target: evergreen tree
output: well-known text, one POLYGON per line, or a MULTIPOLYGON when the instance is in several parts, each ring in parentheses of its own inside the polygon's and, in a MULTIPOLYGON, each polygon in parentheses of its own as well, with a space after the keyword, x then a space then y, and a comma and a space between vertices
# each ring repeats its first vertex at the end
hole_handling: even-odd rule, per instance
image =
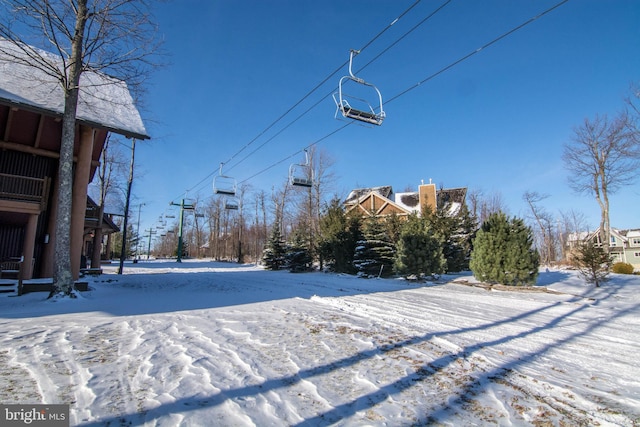
POLYGON ((395 251, 394 245, 388 237, 384 224, 378 218, 368 218, 363 225, 363 239, 358 241, 354 254, 353 263, 358 275, 366 277, 388 277, 393 275, 393 267, 395 251))
MULTIPOLYGON (((135 250, 138 239, 137 235, 134 230, 132 225, 128 223, 127 227, 127 231, 125 255, 127 258, 131 257, 135 254, 135 250)), ((112 243, 112 252, 115 254, 120 254, 122 246, 122 239, 123 233, 114 234, 114 236, 112 243)), ((123 226, 120 223, 119 226, 123 226)))
POLYGON ((321 269, 325 264, 329 269, 336 272, 352 274, 355 272, 353 265, 353 258, 355 249, 360 233, 360 221, 359 217, 355 217, 351 218, 346 216, 339 200, 334 198, 327 208, 320 220, 320 241, 318 247, 319 256, 321 260, 321 269))
POLYGON ((538 252, 533 247, 533 234, 531 229, 525 225, 523 220, 515 217, 510 219, 503 213, 499 212, 490 215, 479 230, 473 243, 474 247, 471 258, 470 267, 476 278, 483 281, 515 286, 520 285, 534 285, 538 276, 539 257, 538 252))
POLYGON ((447 272, 456 272, 469 270, 469 264, 473 247, 472 243, 477 231, 477 219, 471 213, 465 204, 463 204, 456 216, 456 227, 451 237, 453 244, 454 250, 449 258, 447 258, 447 272))
POLYGON ((416 215, 411 215, 403 226, 398 240, 394 266, 396 272, 406 278, 413 276, 417 279, 427 276, 443 273, 447 262, 443 256, 441 242, 439 238, 431 227, 428 219, 424 217, 420 218, 416 215))
POLYGON ((475 233, 476 223, 464 204, 454 213, 450 203, 446 203, 441 205, 434 211, 427 209, 423 212, 423 216, 435 233, 442 240, 442 251, 443 255, 446 260, 446 272, 457 272, 469 269, 469 261, 471 250, 471 242, 475 233))
POLYGON ((290 272, 301 272, 310 271, 312 268, 313 259, 307 246, 305 243, 305 237, 299 232, 293 234, 293 242, 286 247, 285 261, 286 265, 290 272))
POLYGON ((263 253, 263 262, 266 268, 270 270, 280 270, 285 264, 285 258, 286 248, 282 238, 282 235, 280 229, 280 223, 276 222, 272 229, 269 239, 263 253))
POLYGON ((402 218, 393 212, 390 216, 385 219, 384 223, 387 235, 392 242, 396 242, 399 240, 401 232, 405 222, 402 218))
POLYGON ((595 245, 590 241, 582 242, 578 247, 575 259, 579 267, 580 275, 589 283, 593 284, 597 287, 608 279, 609 270, 611 262, 611 257, 603 248, 595 245))

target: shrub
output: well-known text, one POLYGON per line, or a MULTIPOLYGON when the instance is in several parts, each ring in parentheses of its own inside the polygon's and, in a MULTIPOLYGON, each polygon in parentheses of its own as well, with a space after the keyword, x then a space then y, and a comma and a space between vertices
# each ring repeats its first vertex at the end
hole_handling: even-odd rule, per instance
POLYGON ((354 252, 353 263, 358 275, 362 277, 389 277, 393 275, 393 265, 395 248, 384 227, 380 222, 373 218, 366 221, 363 225, 363 239, 358 241, 354 252))
POLYGON ((613 273, 622 274, 633 274, 634 270, 634 267, 630 264, 628 263, 618 262, 612 265, 612 271, 613 273))
POLYGON ((473 243, 474 248, 471 257, 470 268, 478 280, 491 283, 496 283, 513 286, 535 285, 538 273, 539 259, 538 253, 533 247, 533 237, 531 229, 525 225, 523 220, 515 217, 509 219, 504 213, 500 212, 490 215, 479 230, 473 243))
POLYGON ((440 274, 444 272, 446 265, 446 261, 443 254, 441 241, 435 235, 429 224, 426 220, 419 218, 415 215, 411 215, 402 228, 397 245, 397 249, 394 266, 396 272, 406 278, 414 276, 418 279, 436 274, 440 274))
POLYGON ((583 242, 577 247, 576 260, 579 267, 580 275, 584 277, 587 283, 591 283, 598 287, 603 283, 608 280, 608 277, 611 259, 610 255, 602 248, 594 245, 590 242, 583 242))

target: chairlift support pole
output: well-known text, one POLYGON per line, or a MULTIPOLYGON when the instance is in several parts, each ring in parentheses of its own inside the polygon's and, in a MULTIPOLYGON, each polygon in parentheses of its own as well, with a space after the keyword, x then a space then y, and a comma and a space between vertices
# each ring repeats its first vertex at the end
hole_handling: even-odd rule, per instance
POLYGON ((147 255, 147 261, 151 260, 150 259, 150 255, 151 241, 152 235, 157 233, 157 231, 151 228, 148 230, 144 230, 149 232, 148 248, 147 255))
POLYGON ((358 82, 359 83, 365 83, 364 79, 355 76, 352 71, 352 67, 353 57, 361 52, 359 50, 351 49, 350 52, 349 69, 349 73, 352 79, 358 82))
POLYGON ((171 201, 170 205, 175 206, 180 206, 179 230, 178 237, 178 241, 177 258, 176 262, 181 263, 182 261, 183 239, 184 210, 194 210, 195 208, 193 204, 189 204, 185 203, 185 199, 181 199, 180 205, 171 201))

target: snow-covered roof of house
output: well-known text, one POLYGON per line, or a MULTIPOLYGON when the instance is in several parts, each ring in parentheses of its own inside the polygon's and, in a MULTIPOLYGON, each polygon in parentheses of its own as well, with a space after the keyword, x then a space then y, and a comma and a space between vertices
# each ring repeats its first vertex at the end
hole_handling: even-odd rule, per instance
MULTIPOLYGON (((102 128, 129 137, 144 139, 149 138, 141 117, 125 82, 95 71, 86 71, 81 74, 79 100, 77 112, 77 120, 93 127, 102 128)), ((64 109, 64 93, 60 84, 55 78, 38 68, 17 62, 14 57, 22 57, 26 61, 29 57, 11 41, 0 38, 0 102, 21 108, 62 116, 64 109)), ((29 47, 50 64, 56 64, 58 69, 62 69, 60 58, 55 55, 36 48, 29 47)))
MULTIPOLYGON (((350 192, 345 201, 345 204, 355 204, 372 192, 375 192, 384 197, 392 201, 397 205, 409 212, 420 212, 421 209, 419 193, 414 191, 397 193, 393 194, 392 186, 380 186, 376 187, 355 189, 350 192)), ((457 213, 465 202, 467 188, 440 189, 436 191, 437 203, 441 207, 449 204, 449 212, 452 216, 457 213)))
POLYGON ((420 207, 419 192, 404 192, 400 193, 397 193, 396 192, 394 202, 408 211, 413 212, 420 212, 421 206, 420 207))
POLYGON ((632 229, 628 230, 620 230, 620 234, 622 234, 628 238, 635 237, 640 237, 640 229, 632 229))
POLYGON ((437 191, 437 204, 439 207, 443 206, 448 203, 458 206, 462 205, 465 201, 467 190, 466 186, 459 188, 454 188, 446 189, 442 188, 437 191))
POLYGON ((366 188, 355 189, 350 192, 345 201, 345 204, 355 203, 363 197, 367 195, 372 192, 375 192, 386 198, 390 198, 393 192, 392 187, 390 186, 382 186, 378 187, 366 188))

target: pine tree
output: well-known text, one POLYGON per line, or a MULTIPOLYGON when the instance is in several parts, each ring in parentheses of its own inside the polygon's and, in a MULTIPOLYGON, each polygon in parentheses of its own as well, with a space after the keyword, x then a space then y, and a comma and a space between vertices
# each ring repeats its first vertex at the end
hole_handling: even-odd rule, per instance
POLYGON ((607 280, 611 263, 611 256, 601 247, 596 246, 590 241, 580 243, 577 249, 575 259, 579 267, 580 275, 589 283, 591 283, 598 287, 607 280))
POLYGON ((327 208, 320 220, 320 242, 318 246, 318 250, 322 266, 326 263, 326 266, 332 271, 351 274, 355 273, 353 265, 353 260, 356 244, 359 238, 360 232, 360 221, 359 217, 346 217, 339 199, 333 199, 327 208))
POLYGON ((263 253, 263 262, 266 268, 270 270, 280 270, 285 264, 285 258, 286 248, 282 238, 279 221, 272 228, 271 234, 263 253))
POLYGON ((299 231, 293 235, 291 244, 286 247, 285 263, 290 272, 301 272, 310 271, 312 268, 313 259, 307 246, 305 243, 305 237, 299 231))
POLYGON ((464 203, 457 211, 452 213, 452 206, 449 202, 440 206, 434 211, 428 209, 423 212, 423 216, 435 233, 442 240, 442 253, 446 260, 446 272, 457 272, 469 269, 469 261, 471 250, 471 242, 475 233, 476 225, 477 224, 464 203))
POLYGON ((503 213, 499 212, 490 215, 479 230, 473 243, 474 247, 471 258, 470 267, 477 279, 487 282, 491 282, 514 286, 521 285, 535 285, 538 274, 539 258, 538 252, 533 247, 533 234, 531 229, 525 225, 523 220, 515 217, 510 219, 503 213))
POLYGON ((441 241, 430 226, 429 220, 425 217, 420 218, 415 215, 411 215, 403 226, 399 238, 397 245, 397 250, 394 262, 394 268, 396 272, 406 278, 414 277, 418 280, 424 276, 430 276, 443 273, 446 265, 446 261, 443 255, 442 250, 441 241))
POLYGON ((357 242, 353 260, 354 266, 358 275, 365 277, 388 277, 394 274, 393 267, 395 251, 394 245, 389 238, 384 225, 376 218, 368 218, 363 225, 363 238, 357 242))

